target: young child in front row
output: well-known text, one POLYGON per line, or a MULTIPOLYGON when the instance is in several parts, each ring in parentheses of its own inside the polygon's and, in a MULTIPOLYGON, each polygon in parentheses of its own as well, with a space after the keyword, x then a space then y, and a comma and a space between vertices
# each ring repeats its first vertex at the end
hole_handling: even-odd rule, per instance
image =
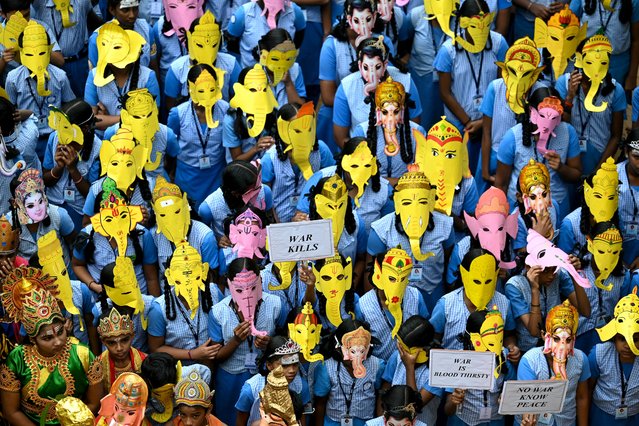
POLYGON ((173 421, 173 426, 222 426, 224 425, 218 418, 211 414, 213 393, 208 385, 195 370, 186 378, 179 381, 174 388, 174 396, 178 411, 178 416, 173 421))

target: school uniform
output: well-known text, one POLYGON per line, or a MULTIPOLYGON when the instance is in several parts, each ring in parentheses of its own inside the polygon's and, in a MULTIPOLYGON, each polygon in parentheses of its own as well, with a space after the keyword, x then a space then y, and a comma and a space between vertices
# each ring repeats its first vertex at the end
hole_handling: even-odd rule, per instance
MULTIPOLYGON (((134 24, 133 30, 142 36, 146 42, 142 47, 142 51, 139 58, 141 66, 148 67, 149 65, 152 54, 155 54, 154 42, 151 31, 151 27, 147 21, 142 18, 138 18, 134 24)), ((89 61, 92 68, 96 68, 98 61, 97 37, 99 28, 93 32, 89 38, 88 45, 89 61)))
MULTIPOLYGON (((359 303, 360 298, 358 294, 353 291, 353 308, 347 308, 346 301, 346 293, 340 303, 339 309, 341 320, 352 319, 354 314, 356 320, 363 321, 363 315, 359 303)), ((331 323, 326 314, 326 306, 320 306, 320 303, 317 290, 315 290, 315 302, 313 306, 314 311, 318 318, 318 319, 322 326, 322 335, 327 335, 332 332, 337 328, 333 323, 331 323)))
MULTIPOLYGON (((13 133, 3 137, 6 147, 16 149, 19 153, 16 157, 9 159, 5 157, 4 162, 4 167, 5 171, 11 170, 18 161, 25 161, 27 168, 33 168, 37 170, 41 170, 40 161, 36 154, 36 148, 38 143, 39 135, 36 116, 32 115, 24 121, 17 123, 13 133)), ((4 213, 10 210, 10 201, 13 197, 10 186, 12 180, 19 175, 22 170, 16 169, 14 174, 10 176, 0 173, 0 212, 4 213)))
MULTIPOLYGON (((162 29, 165 25, 166 19, 163 14, 153 25, 151 31, 152 37, 155 42, 156 50, 156 56, 158 59, 158 64, 160 73, 160 77, 159 81, 165 82, 168 71, 174 61, 183 56, 188 54, 188 48, 179 40, 177 32, 169 36, 163 34, 162 29)), ((160 0, 159 4, 163 4, 160 0)))
POLYGON ((630 265, 639 255, 639 243, 637 239, 639 228, 639 186, 630 186, 627 171, 627 160, 616 165, 620 183, 619 188, 619 197, 618 210, 620 229, 623 238, 622 253, 624 263, 630 265))
MULTIPOLYGON (((202 263, 208 263, 210 269, 218 269, 217 243, 213 234, 209 227, 200 221, 192 220, 185 240, 199 253, 202 259, 202 263)), ((159 278, 164 279, 165 270, 170 266, 170 261, 175 250, 175 245, 164 236, 158 229, 156 224, 150 231, 153 238, 155 249, 157 253, 159 269, 159 278)))
MULTIPOLYGON (((150 215, 153 210, 151 198, 151 192, 155 185, 155 179, 152 177, 147 177, 146 180, 148 183, 149 188, 148 199, 145 199, 145 196, 141 190, 139 181, 134 183, 132 192, 130 196, 128 196, 129 201, 129 205, 140 206, 145 207, 150 215)), ((83 209, 84 215, 90 217, 97 213, 95 209, 95 202, 97 197, 102 191, 102 185, 107 176, 103 176, 91 184, 89 191, 87 194, 83 209)))
MULTIPOLYGON (((517 251, 522 248, 527 247, 527 238, 529 230, 524 219, 521 214, 520 206, 518 205, 512 209, 511 214, 518 210, 519 216, 517 219, 517 232, 513 246, 514 250, 517 251)), ((547 208, 547 210, 553 230, 555 230, 555 233, 553 237, 553 243, 557 236, 559 227, 561 223, 559 215, 559 205, 553 194, 551 194, 551 206, 547 208)))
MULTIPOLYGON (((253 148, 261 137, 270 136, 275 137, 275 133, 266 127, 255 137, 250 137, 246 131, 245 137, 241 138, 236 131, 235 126, 236 118, 239 113, 240 112, 236 109, 229 108, 223 122, 223 145, 225 148, 225 155, 227 163, 233 162, 233 158, 231 152, 232 148, 241 148, 242 153, 246 153, 253 148)), ((249 160, 251 161, 261 159, 265 155, 265 151, 258 150, 256 154, 249 160)), ((245 129, 246 127, 246 118, 243 114, 240 119, 245 129)), ((272 114, 276 114, 275 110, 272 114)))
POLYGON ((88 287, 81 282, 76 280, 71 280, 72 298, 73 303, 80 313, 79 315, 72 315, 62 307, 63 314, 66 318, 71 320, 73 327, 73 336, 86 345, 89 345, 89 339, 87 329, 88 325, 85 321, 85 315, 92 315, 92 310, 95 303, 91 292, 88 287))
MULTIPOLYGON (((517 40, 524 37, 529 37, 530 39, 534 39, 535 20, 536 16, 530 10, 531 7, 523 8, 515 5, 514 21, 511 24, 514 34, 513 40, 517 40)), ((553 2, 552 0, 534 0, 532 4, 537 4, 549 8, 553 2)))
POLYGON ((300 47, 297 61, 300 65, 302 69, 303 79, 307 88, 313 87, 313 93, 309 93, 311 100, 317 105, 317 95, 319 95, 319 69, 318 65, 320 58, 320 53, 324 36, 324 31, 322 23, 321 6, 317 5, 302 5, 301 8, 306 18, 306 26, 304 39, 300 47))
POLYGON ((579 207, 564 217, 563 221, 562 221, 557 242, 557 246, 566 253, 576 255, 574 256, 588 255, 587 250, 587 243, 586 236, 580 231, 581 223, 582 207, 579 207))
POLYGON ((276 277, 272 270, 273 266, 273 263, 268 263, 265 268, 260 271, 260 275, 262 280, 262 287, 263 293, 267 293, 279 297, 283 311, 287 314, 301 306, 306 292, 306 284, 300 280, 297 270, 297 266, 291 273, 291 284, 287 289, 275 290, 270 290, 270 286, 276 287, 281 285, 281 282, 276 277))
MULTIPOLYGON (((154 296, 143 294, 142 298, 144 305, 144 309, 143 314, 139 313, 131 316, 135 332, 131 344, 131 346, 145 353, 149 353, 147 330, 143 328, 142 319, 143 316, 147 324, 147 329, 150 324, 149 317, 152 304, 154 300, 154 296)), ((94 326, 98 326, 102 312, 101 303, 95 303, 92 310, 94 318, 94 326)), ((113 302, 109 299, 106 300, 110 311, 113 306, 113 302)))
MULTIPOLYGON (((302 98, 306 98, 307 96, 305 84, 301 68, 299 64, 295 62, 288 71, 290 79, 293 83, 298 94, 302 98)), ((279 108, 289 103, 288 95, 287 94, 285 82, 281 81, 277 85, 271 86, 278 104, 279 108)))

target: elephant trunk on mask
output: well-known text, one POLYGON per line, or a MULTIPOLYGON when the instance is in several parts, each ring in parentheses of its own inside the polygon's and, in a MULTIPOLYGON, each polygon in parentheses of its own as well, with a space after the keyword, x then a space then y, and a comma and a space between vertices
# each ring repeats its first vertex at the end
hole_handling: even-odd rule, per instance
POLYGON ((401 302, 390 302, 389 304, 387 300, 388 305, 388 309, 395 321, 395 324, 391 332, 391 336, 396 336, 399 329, 402 323, 403 314, 402 310, 402 306, 401 302))
POLYGON ((598 82, 592 81, 591 86, 585 98, 584 103, 585 108, 589 111, 594 112, 601 112, 605 111, 608 107, 608 102, 603 101, 599 107, 594 104, 594 99, 599 91, 599 87, 601 82, 597 81, 598 82))
POLYGON ((247 128, 249 136, 253 137, 257 137, 264 127, 266 120, 266 114, 262 114, 258 113, 259 114, 253 114, 247 117, 247 128))
POLYGON ((326 315, 330 322, 337 328, 342 322, 341 309, 341 299, 335 298, 327 298, 326 303, 326 315))
POLYGON ((365 377, 366 373, 366 368, 363 364, 363 359, 360 357, 353 357, 351 359, 353 371, 353 375, 357 378, 360 378, 365 377))
POLYGON ((413 257, 418 261, 424 261, 433 256, 435 255, 431 252, 424 254, 421 252, 420 239, 419 237, 415 238, 409 237, 410 246, 412 251, 413 257))

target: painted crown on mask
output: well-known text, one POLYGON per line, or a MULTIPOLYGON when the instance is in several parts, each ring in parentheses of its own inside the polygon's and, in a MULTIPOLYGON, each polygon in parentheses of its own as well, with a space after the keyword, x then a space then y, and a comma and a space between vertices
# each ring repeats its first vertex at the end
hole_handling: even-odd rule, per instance
POLYGON ((190 59, 194 62, 200 64, 206 64, 213 66, 216 60, 221 42, 221 31, 215 17, 208 9, 200 18, 198 24, 196 24, 192 32, 187 31, 187 42, 190 59))
POLYGON ((570 304, 570 302, 566 299, 563 303, 552 308, 548 313, 545 324, 546 329, 546 333, 552 333, 559 328, 571 329, 573 337, 576 334, 578 326, 579 314, 576 308, 570 304))
POLYGON ((522 168, 519 177, 519 187, 522 194, 528 194, 531 187, 539 185, 545 185, 546 189, 550 189, 550 175, 548 169, 543 163, 537 162, 531 159, 527 165, 522 168))
POLYGON ((378 108, 385 103, 395 103, 401 107, 405 104, 406 94, 404 86, 399 82, 395 81, 389 76, 386 80, 379 83, 375 91, 375 104, 378 108))

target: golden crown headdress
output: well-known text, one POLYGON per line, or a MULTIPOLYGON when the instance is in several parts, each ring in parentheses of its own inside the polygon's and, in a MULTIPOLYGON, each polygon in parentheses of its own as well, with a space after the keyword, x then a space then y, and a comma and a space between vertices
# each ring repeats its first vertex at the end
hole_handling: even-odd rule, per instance
POLYGON ((620 299, 615 307, 614 312, 614 316, 616 317, 625 312, 634 313, 639 314, 639 296, 637 296, 637 287, 635 286, 632 292, 620 299))
POLYGON ((128 334, 133 335, 134 333, 134 325, 129 315, 122 315, 114 308, 112 308, 108 316, 101 319, 97 328, 98 333, 101 339, 104 339, 110 337, 115 337, 128 334))
POLYGON ((408 171, 400 177, 394 191, 398 192, 404 189, 427 189, 431 190, 432 188, 431 182, 429 180, 423 172, 419 171, 419 166, 416 164, 412 164, 408 166, 408 171))
POLYGON ((532 64, 537 67, 540 64, 541 56, 534 41, 526 36, 516 41, 507 51, 505 57, 505 63, 511 60, 515 60, 532 64))
POLYGON ((519 180, 519 187, 522 192, 527 194, 531 187, 534 186, 543 184, 548 190, 550 187, 550 177, 548 169, 544 164, 531 159, 530 159, 529 163, 521 169, 519 180))
POLYGON ((28 42, 37 42, 37 45, 41 45, 46 44, 47 40, 47 33, 45 28, 37 22, 33 20, 29 20, 22 34, 22 44, 23 48, 28 42))
POLYGON ((176 405, 183 405, 207 408, 211 406, 211 399, 213 394, 210 389, 208 384, 201 378, 197 371, 193 371, 189 373, 188 377, 179 381, 175 386, 174 391, 175 401, 176 405))
POLYGON ((335 202, 344 197, 348 192, 345 184, 343 180, 336 174, 325 181, 322 188, 321 193, 323 195, 333 202, 335 202))
POLYGON ((593 182, 593 186, 612 187, 618 187, 619 183, 618 171, 614 161, 612 157, 609 157, 600 167, 597 171, 592 180, 593 182))
POLYGON ((190 264, 194 262, 202 263, 202 259, 200 253, 185 240, 177 245, 175 249, 171 258, 170 264, 170 268, 173 269, 179 264, 190 264))
POLYGON ((121 206, 126 206, 127 204, 121 192, 117 189, 115 181, 113 179, 106 177, 102 184, 102 198, 100 202, 100 209, 112 209, 115 216, 118 215, 117 208, 121 206))
POLYGON ((399 82, 394 80, 389 76, 386 80, 379 83, 375 91, 375 104, 379 110, 384 103, 395 103, 401 107, 404 106, 406 95, 404 86, 399 82))
POLYGON ((364 48, 369 47, 373 47, 379 49, 383 52, 383 56, 386 57, 387 53, 387 49, 384 43, 384 36, 380 35, 376 38, 372 37, 366 39, 362 41, 358 47, 358 50, 361 52, 364 48))
POLYGON ((566 328, 571 330, 573 335, 575 335, 578 326, 579 316, 577 309, 571 305, 567 298, 563 303, 552 308, 547 316, 546 323, 546 333, 552 333, 559 328, 566 328))
POLYGON ((262 410, 267 414, 273 414, 283 419, 287 426, 297 426, 298 422, 295 416, 294 409, 288 386, 288 382, 284 374, 283 367, 279 366, 270 372, 267 377, 265 386, 263 390, 259 392, 262 410))

